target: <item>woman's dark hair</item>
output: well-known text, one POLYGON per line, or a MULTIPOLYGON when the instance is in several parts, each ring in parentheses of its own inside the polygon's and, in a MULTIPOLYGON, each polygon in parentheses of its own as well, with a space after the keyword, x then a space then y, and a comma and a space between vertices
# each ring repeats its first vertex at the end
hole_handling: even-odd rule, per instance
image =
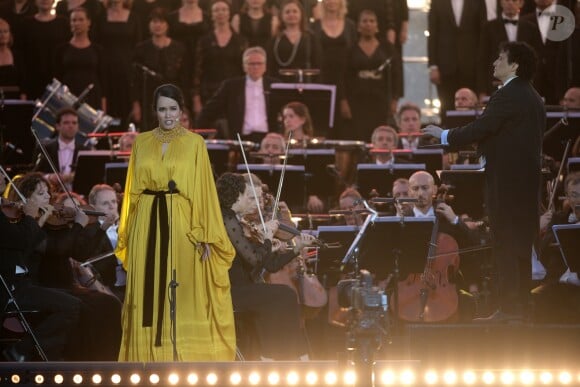
MULTIPOLYGON (((42 173, 38 172, 32 172, 26 174, 19 179, 14 182, 18 189, 26 199, 30 198, 32 194, 36 189, 39 183, 44 183, 50 191, 50 186, 49 182, 45 179, 42 173)), ((14 201, 19 200, 19 198, 15 190, 11 188, 10 192, 9 199, 14 201)))
POLYGON ((220 205, 222 208, 231 209, 232 205, 238 200, 240 194, 244 193, 246 189, 246 183, 243 175, 227 172, 220 176, 216 182, 216 187, 219 199, 220 205))
POLYGON ((305 121, 302 127, 303 132, 308 136, 312 137, 314 134, 314 130, 312 120, 309 111, 308 106, 301 102, 293 101, 286 104, 282 109, 282 113, 286 109, 292 110, 296 115, 305 120, 305 121))
POLYGON ((521 78, 530 81, 535 73, 537 64, 537 56, 534 48, 527 43, 523 42, 505 42, 500 45, 500 52, 505 52, 507 55, 507 60, 508 64, 518 63, 518 67, 516 71, 516 75, 521 78))
POLYGON ((183 94, 179 87, 172 84, 163 84, 156 89, 154 93, 153 102, 153 108, 155 112, 157 108, 157 101, 161 96, 173 99, 177 102, 180 109, 182 110, 185 105, 184 98, 183 94))
POLYGON ((149 17, 149 22, 153 20, 160 20, 164 21, 169 24, 168 13, 166 9, 162 7, 156 7, 150 12, 149 17))
POLYGON ((92 19, 87 9, 87 8, 80 6, 75 8, 70 12, 71 14, 74 12, 81 12, 85 14, 86 18, 90 21, 92 21, 92 19))

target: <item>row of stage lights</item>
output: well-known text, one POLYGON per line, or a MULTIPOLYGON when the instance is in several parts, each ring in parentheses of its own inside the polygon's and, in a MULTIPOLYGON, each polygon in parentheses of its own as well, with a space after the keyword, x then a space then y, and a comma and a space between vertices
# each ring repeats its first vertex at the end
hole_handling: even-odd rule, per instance
MULTIPOLYGON (((2 381, 12 385, 120 385, 124 386, 150 385, 231 386, 358 386, 356 370, 350 369, 343 372, 329 371, 316 372, 312 371, 301 372, 292 370, 286 372, 276 371, 261 372, 257 371, 206 372, 202 373, 191 372, 182 374, 176 372, 160 373, 112 373, 108 374, 97 372, 52 372, 3 375, 2 381)), ((534 385, 555 386, 571 386, 580 385, 580 372, 575 374, 567 371, 529 370, 468 370, 460 372, 451 370, 440 371, 434 370, 419 371, 408 369, 397 371, 389 369, 375 371, 375 386, 439 386, 443 385, 450 386, 456 385, 471 386, 528 386, 534 385)))

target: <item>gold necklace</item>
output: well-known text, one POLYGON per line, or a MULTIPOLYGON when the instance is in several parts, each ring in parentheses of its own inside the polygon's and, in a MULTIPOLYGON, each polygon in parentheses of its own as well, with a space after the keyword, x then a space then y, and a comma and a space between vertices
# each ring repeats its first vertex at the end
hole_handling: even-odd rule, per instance
POLYGON ((170 143, 174 139, 186 134, 188 130, 180 126, 170 130, 165 130, 158 127, 153 130, 153 135, 159 142, 164 143, 170 143))

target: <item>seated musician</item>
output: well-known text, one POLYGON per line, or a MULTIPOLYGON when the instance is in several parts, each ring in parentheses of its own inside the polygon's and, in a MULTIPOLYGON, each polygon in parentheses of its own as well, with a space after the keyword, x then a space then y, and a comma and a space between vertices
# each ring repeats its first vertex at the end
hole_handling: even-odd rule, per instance
MULTIPOLYGON (((45 209, 45 214, 49 214, 50 205, 44 206, 32 197, 22 207, 22 213, 18 219, 6 216, 4 211, 0 211, 0 274, 13 295, 21 310, 37 310, 41 313, 42 319, 32 327, 33 331, 49 361, 63 360, 66 345, 70 338, 72 329, 78 324, 81 303, 79 299, 62 290, 40 286, 34 268, 37 263, 33 259, 32 251, 41 245, 45 235, 40 227, 49 215, 41 217, 37 222, 36 218, 40 208, 45 209)), ((35 350, 32 338, 27 334, 23 339, 14 344, 3 349, 2 354, 6 361, 17 361, 38 360, 38 355, 35 350)), ((3 309, 13 310, 13 306, 7 306, 8 297, 7 290, 0 284, 0 303, 3 309)), ((0 177, 0 194, 4 191, 4 179, 0 177)))
POLYGON ((421 127, 421 111, 419 107, 412 103, 404 103, 399 109, 396 115, 396 119, 399 130, 399 140, 398 149, 405 149, 416 150, 419 145, 427 144, 427 139, 421 137, 420 131, 421 127))
MULTIPOLYGON (((80 143, 76 143, 76 136, 79 131, 78 115, 75 109, 69 108, 63 108, 56 113, 55 124, 58 134, 57 138, 49 140, 44 144, 47 153, 60 175, 67 188, 70 189, 74 178, 74 167, 79 150, 88 150, 89 148, 80 143)), ((57 185, 58 181, 48 162, 41 151, 37 149, 33 161, 35 164, 34 171, 45 173, 47 178, 52 185, 57 185)))
MULTIPOLYGON (((284 134, 284 138, 288 138, 289 133, 292 132, 292 138, 295 142, 295 147, 302 147, 306 148, 309 140, 314 136, 314 130, 311 117, 307 106, 300 102, 290 102, 283 107, 282 111, 284 134)), ((322 213, 324 209, 324 203, 321 199, 322 193, 328 187, 324 187, 319 184, 322 180, 317 181, 315 178, 307 182, 308 198, 306 208, 309 212, 318 213, 322 213)))
POLYGON ((468 88, 461 88, 456 91, 454 98, 455 110, 463 110, 476 109, 478 105, 478 98, 475 92, 468 88))
MULTIPOLYGON (((440 220, 439 227, 439 231, 447 234, 454 238, 460 248, 465 247, 471 247, 476 241, 476 235, 454 211, 452 207, 444 202, 435 202, 434 199, 437 195, 437 187, 432 176, 427 171, 417 171, 409 179, 409 197, 418 200, 411 206, 403 208, 405 216, 423 217, 432 216, 437 216, 440 220)), ((471 295, 461 289, 460 294, 465 297, 460 297, 460 318, 467 321, 471 321, 473 310, 470 299, 471 295)), ((463 283, 461 272, 457 272, 454 277, 452 275, 451 281, 457 283, 461 279, 463 283)))
POLYGON ((286 146, 285 140, 283 136, 279 134, 274 132, 269 132, 261 141, 259 153, 262 155, 264 164, 269 164, 276 165, 281 163, 280 155, 284 154, 286 146))
POLYGON ((364 220, 361 214, 355 211, 364 208, 358 201, 362 199, 362 195, 355 189, 350 187, 344 190, 341 194, 339 198, 339 206, 340 210, 347 211, 353 211, 349 214, 344 214, 344 220, 347 225, 361 226, 364 220))
MULTIPOLYGON (((389 151, 396 149, 399 142, 399 138, 397 132, 389 126, 380 126, 375 128, 371 137, 371 142, 373 149, 389 151)), ((392 165, 395 161, 394 157, 392 153, 384 152, 386 153, 377 153, 372 155, 373 162, 379 165, 392 165)))
POLYGON ((578 274, 570 271, 562 257, 559 248, 555 246, 556 239, 552 229, 552 225, 567 224, 576 224, 580 222, 580 172, 572 172, 565 178, 565 187, 566 201, 563 210, 550 216, 550 221, 540 245, 540 260, 547 270, 547 274, 542 284, 531 291, 536 306, 534 322, 562 323, 580 323, 580 282, 578 274))
POLYGON ((262 224, 249 224, 244 218, 257 211, 261 187, 255 187, 256 194, 241 174, 225 173, 217 180, 216 185, 224 222, 230 239, 236 250, 236 256, 229 271, 234 312, 253 313, 255 329, 259 338, 261 359, 292 360, 299 359, 308 361, 308 348, 300 324, 300 311, 296 295, 287 285, 264 284, 261 278, 262 271, 276 272, 298 255, 302 248, 310 244, 314 237, 302 233, 292 250, 285 250, 285 245, 273 237, 278 225, 278 220, 265 222, 265 232, 262 224))
POLYGON ((31 270, 42 286, 61 289, 81 300, 80 323, 74 333, 74 337, 67 348, 67 360, 79 360, 110 361, 117 360, 121 335, 121 305, 118 299, 107 291, 98 280, 75 260, 83 240, 81 236, 84 228, 89 222, 89 218, 82 210, 66 208, 66 204, 71 205, 70 200, 61 197, 63 203, 53 204, 60 211, 52 211, 50 204, 51 195, 48 189, 49 184, 40 173, 29 173, 16 182, 18 188, 27 200, 31 199, 39 203, 39 208, 49 208, 51 216, 43 221, 45 214, 39 210, 36 215, 42 222, 42 227, 45 234, 45 245, 31 253, 31 258, 38 262, 31 270))

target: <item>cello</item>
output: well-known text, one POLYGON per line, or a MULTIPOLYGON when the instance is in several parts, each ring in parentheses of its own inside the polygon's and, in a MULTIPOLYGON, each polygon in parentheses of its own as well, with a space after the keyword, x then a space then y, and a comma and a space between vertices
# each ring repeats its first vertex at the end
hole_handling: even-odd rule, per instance
MULTIPOLYGON (((405 279, 398 282, 398 318, 410 322, 437 322, 449 320, 457 314, 458 306, 458 294, 456 285, 449 280, 459 269, 459 251, 457 241, 448 234, 439 232, 439 220, 436 216, 430 240, 427 259, 423 273, 412 273, 405 279)), ((442 201, 438 199, 434 204, 435 209, 442 201)))

